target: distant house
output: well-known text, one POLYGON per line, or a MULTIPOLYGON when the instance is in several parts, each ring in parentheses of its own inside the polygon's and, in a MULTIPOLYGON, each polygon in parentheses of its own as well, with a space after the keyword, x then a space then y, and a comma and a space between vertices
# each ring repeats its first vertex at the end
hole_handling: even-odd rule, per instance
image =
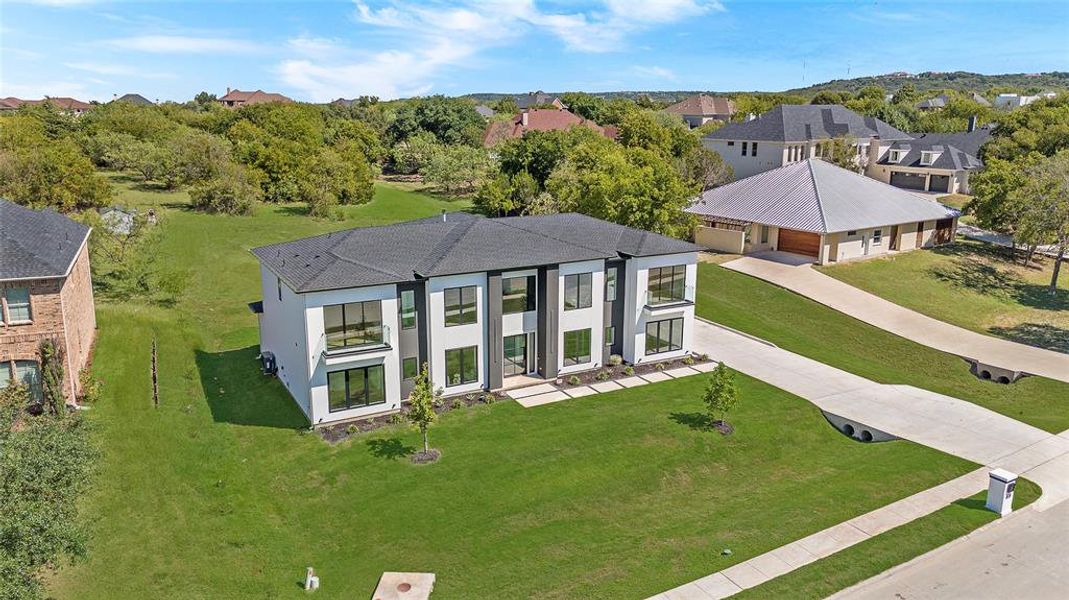
POLYGON ((698 127, 712 120, 729 121, 736 111, 734 101, 723 97, 708 96, 701 93, 687 98, 665 109, 666 112, 680 115, 693 128, 698 127))
POLYGON ((285 103, 292 103, 293 100, 281 94, 264 92, 261 90, 249 91, 233 90, 227 87, 227 93, 218 100, 224 107, 231 108, 239 108, 243 106, 257 104, 276 102, 285 103))
POLYGON ((869 146, 869 158, 865 175, 897 187, 922 191, 970 194, 969 178, 972 173, 982 168, 983 164, 979 157, 980 149, 991 137, 991 130, 986 127, 977 127, 975 117, 970 120, 970 128, 967 132, 944 133, 917 133, 907 140, 872 141, 869 146))
POLYGON ((1008 93, 1000 94, 995 98, 994 107, 999 109, 1010 110, 1028 105, 1038 100, 1054 98, 1057 94, 1054 92, 1044 92, 1037 95, 1024 95, 1012 93, 1008 93))
POLYGON ((719 154, 732 168, 737 180, 786 165, 822 155, 828 141, 838 137, 854 138, 859 161, 864 156, 872 139, 889 140, 910 139, 911 136, 874 117, 863 116, 840 105, 780 105, 748 121, 729 123, 702 138, 703 145, 719 154))
POLYGON ((475 111, 483 117, 488 119, 493 117, 495 115, 495 111, 490 107, 484 104, 480 104, 475 106, 475 111))
POLYGON ((78 116, 91 109, 92 105, 70 97, 46 97, 40 100, 26 100, 13 97, 8 97, 0 100, 0 111, 9 111, 16 110, 23 105, 35 105, 50 104, 60 111, 71 115, 78 116))
MULTIPOLYGON (((917 104, 916 108, 920 110, 935 110, 943 108, 951 101, 951 97, 945 94, 940 95, 923 101, 917 104)), ((984 97, 976 93, 971 93, 969 99, 978 104, 985 107, 990 107, 991 103, 984 97)))
POLYGON ((113 102, 123 102, 138 106, 151 106, 155 104, 143 96, 135 93, 128 93, 113 100, 113 102))
POLYGON ((70 404, 80 391, 79 372, 87 366, 95 335, 96 323, 87 244, 91 229, 51 210, 36 211, 0 198, 0 389, 14 382, 26 383, 39 399, 42 393, 40 345, 44 340, 53 340, 63 356, 64 368, 63 388, 70 404))
POLYGON ((532 108, 542 108, 550 106, 554 106, 558 109, 566 109, 567 107, 558 97, 551 95, 540 90, 536 92, 531 92, 527 94, 514 96, 513 98, 517 106, 520 110, 524 110, 532 108))
POLYGON ((741 254, 768 250, 792 253, 808 257, 821 264, 869 257, 953 242, 959 212, 936 202, 836 166, 826 161, 811 158, 759 174, 704 192, 687 211, 697 216, 704 224, 694 233, 697 244, 721 251, 741 254))
POLYGON ((615 139, 616 128, 608 128, 600 126, 594 122, 583 118, 565 109, 529 109, 521 112, 508 121, 498 121, 488 124, 483 137, 483 145, 490 148, 504 140, 521 137, 529 131, 540 131, 565 130, 577 126, 590 128, 607 137, 615 139))

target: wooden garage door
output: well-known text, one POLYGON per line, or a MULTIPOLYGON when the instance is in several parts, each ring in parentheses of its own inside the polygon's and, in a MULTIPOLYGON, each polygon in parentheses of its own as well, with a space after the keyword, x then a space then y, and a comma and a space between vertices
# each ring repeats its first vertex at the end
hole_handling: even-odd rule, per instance
POLYGON ((815 257, 819 257, 820 241, 820 234, 780 228, 779 233, 778 250, 788 252, 815 257))

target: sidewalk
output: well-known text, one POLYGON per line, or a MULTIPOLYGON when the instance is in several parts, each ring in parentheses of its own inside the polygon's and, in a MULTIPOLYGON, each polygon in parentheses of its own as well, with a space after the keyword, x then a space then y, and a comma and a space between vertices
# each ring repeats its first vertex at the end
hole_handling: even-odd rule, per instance
POLYGON ((988 477, 986 469, 980 469, 849 520, 723 570, 654 596, 647 600, 714 600, 727 597, 765 582, 899 526, 934 512, 961 498, 971 496, 985 489, 988 477))
POLYGON ((724 263, 723 267, 762 279, 812 299, 822 304, 877 327, 924 345, 965 358, 974 359, 987 364, 1062 381, 1069 382, 1069 355, 1009 341, 970 331, 918 313, 813 270, 808 264, 798 265, 778 259, 783 253, 760 253, 724 263))

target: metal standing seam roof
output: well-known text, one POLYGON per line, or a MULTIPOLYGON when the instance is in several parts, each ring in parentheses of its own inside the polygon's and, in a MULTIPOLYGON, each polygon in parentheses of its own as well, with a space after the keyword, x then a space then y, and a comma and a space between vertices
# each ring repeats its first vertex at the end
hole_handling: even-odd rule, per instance
POLYGON ((836 137, 847 136, 861 140, 876 137, 887 140, 910 139, 911 136, 874 117, 863 116, 840 105, 779 105, 750 121, 732 122, 706 135, 703 139, 718 140, 742 140, 794 142, 831 139, 836 137))
POLYGON ((65 277, 91 231, 89 227, 48 209, 38 211, 20 205, 0 198, 0 280, 12 280, 65 277))
POLYGON ((397 283, 436 276, 502 270, 512 270, 540 265, 631 256, 647 256, 700 251, 699 246, 657 234, 610 223, 575 213, 491 219, 464 213, 451 213, 447 215, 376 227, 359 228, 255 248, 253 254, 298 293, 397 283))
POLYGON ((823 234, 919 221, 935 220, 960 216, 960 212, 910 192, 841 168, 820 159, 809 159, 762 173, 703 193, 687 211, 694 214, 729 218, 823 234))

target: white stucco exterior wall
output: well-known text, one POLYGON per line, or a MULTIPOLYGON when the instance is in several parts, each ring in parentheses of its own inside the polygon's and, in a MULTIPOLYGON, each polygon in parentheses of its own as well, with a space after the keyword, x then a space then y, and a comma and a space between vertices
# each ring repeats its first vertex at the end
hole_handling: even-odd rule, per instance
POLYGON ((604 335, 604 260, 598 260, 559 264, 559 289, 558 312, 559 316, 558 347, 558 374, 562 375, 591 369, 600 366, 604 335), (591 282, 591 307, 564 311, 565 275, 592 273, 591 282), (564 332, 591 328, 590 362, 564 367, 564 332))
POLYGON ((304 307, 303 299, 278 278, 276 274, 265 266, 260 265, 263 309, 260 319, 260 351, 274 353, 278 368, 278 378, 308 418, 312 420, 312 410, 309 401, 309 372, 306 358, 308 354, 305 330, 304 307), (281 285, 281 302, 279 298, 279 285, 281 285))
POLYGON ((443 388, 445 396, 480 391, 486 386, 488 377, 486 308, 487 304, 487 279, 485 273, 475 273, 430 278, 426 284, 428 323, 428 347, 431 379, 435 388, 443 388), (445 327, 444 289, 468 286, 477 286, 476 300, 477 318, 475 323, 445 327), (478 379, 474 382, 447 387, 445 350, 477 346, 478 379))
POLYGON ((649 279, 649 269, 677 265, 686 265, 686 273, 685 284, 690 295, 696 289, 697 269, 697 253, 684 253, 631 259, 627 263, 627 283, 628 293, 625 304, 625 315, 623 347, 624 360, 636 364, 658 361, 679 357, 689 353, 692 347, 692 336, 694 324, 694 307, 693 303, 648 310, 645 305, 649 279), (645 332, 647 322, 664 320, 679 317, 683 318, 682 346, 680 350, 645 356, 645 332))

